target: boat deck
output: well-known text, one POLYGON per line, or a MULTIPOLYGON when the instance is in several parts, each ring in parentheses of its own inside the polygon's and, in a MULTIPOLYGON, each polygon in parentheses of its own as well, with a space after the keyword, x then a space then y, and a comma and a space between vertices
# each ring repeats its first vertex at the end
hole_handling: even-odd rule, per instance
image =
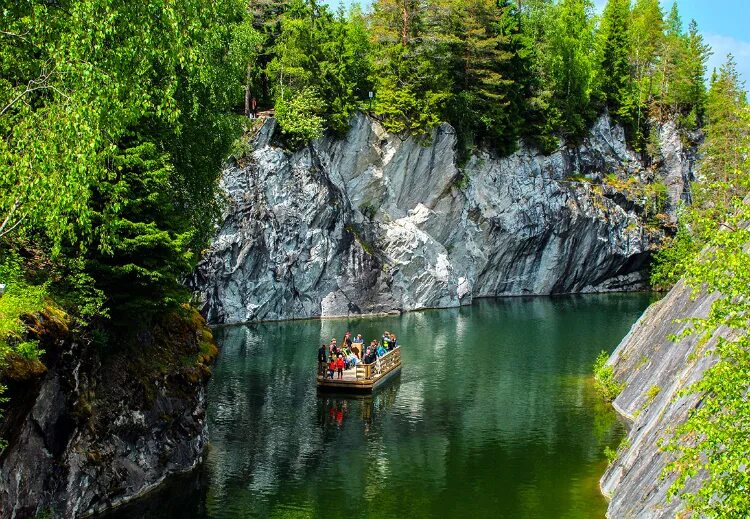
POLYGON ((360 364, 343 372, 343 378, 339 379, 335 373, 333 379, 326 378, 321 375, 317 376, 317 385, 319 390, 326 390, 352 392, 372 392, 387 380, 399 373, 401 369, 400 347, 399 346, 371 364, 360 364))

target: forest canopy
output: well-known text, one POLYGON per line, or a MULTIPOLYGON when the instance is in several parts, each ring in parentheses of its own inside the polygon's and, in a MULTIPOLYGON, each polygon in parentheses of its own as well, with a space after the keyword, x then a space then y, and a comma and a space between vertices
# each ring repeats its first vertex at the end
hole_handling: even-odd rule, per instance
POLYGON ((658 0, 609 0, 600 16, 596 14, 592 0, 375 0, 367 14, 357 7, 347 13, 341 8, 334 12, 316 0, 266 0, 255 2, 253 25, 264 34, 259 60, 249 67, 247 93, 266 108, 276 108, 283 131, 297 144, 326 132, 343 133, 354 110, 370 111, 389 131, 403 135, 422 135, 444 120, 457 128, 463 151, 482 145, 503 154, 513 151, 521 138, 546 150, 556 147, 559 139, 581 140, 596 117, 607 109, 625 128, 635 149, 646 150, 653 120, 675 116, 688 129, 701 125, 705 102, 705 68, 710 51, 693 21, 685 29, 675 3, 669 13, 663 12, 658 0))
MULTIPOLYGON (((26 292, 18 287, 41 287, 84 325, 93 322, 115 323, 180 305, 190 300, 181 283, 206 245, 219 212, 218 179, 221 162, 251 114, 273 108, 286 144, 297 148, 326 133, 344 135, 355 110, 367 111, 390 131, 402 135, 424 135, 443 121, 457 128, 460 157, 479 146, 506 155, 522 140, 549 151, 563 140, 579 141, 599 114, 607 111, 625 127, 632 146, 647 153, 655 121, 675 117, 686 130, 706 123, 705 63, 710 52, 693 22, 685 30, 676 6, 664 14, 657 0, 609 0, 599 16, 590 0, 376 0, 366 12, 359 8, 333 10, 317 0, 190 0, 125 3, 114 0, 22 0, 4 8, 0 69, 0 259, 7 292, 26 292)), ((21 339, 1 339, 6 346, 21 339)))

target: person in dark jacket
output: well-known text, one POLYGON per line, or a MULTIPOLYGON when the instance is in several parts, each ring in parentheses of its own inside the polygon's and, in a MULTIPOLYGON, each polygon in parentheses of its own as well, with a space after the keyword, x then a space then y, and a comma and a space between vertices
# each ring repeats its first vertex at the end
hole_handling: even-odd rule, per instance
POLYGON ((318 352, 319 374, 325 376, 327 360, 326 349, 326 345, 322 344, 318 352))

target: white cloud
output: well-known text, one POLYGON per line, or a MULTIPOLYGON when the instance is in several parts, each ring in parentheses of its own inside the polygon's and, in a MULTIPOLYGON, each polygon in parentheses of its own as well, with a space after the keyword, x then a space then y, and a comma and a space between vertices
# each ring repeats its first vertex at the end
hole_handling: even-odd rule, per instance
POLYGON ((728 36, 710 33, 706 33, 704 36, 705 41, 712 47, 713 55, 709 58, 707 70, 707 77, 710 78, 713 68, 718 69, 726 60, 727 54, 731 53, 734 57, 737 65, 737 69, 741 76, 746 82, 746 89, 750 80, 750 42, 741 40, 728 36))

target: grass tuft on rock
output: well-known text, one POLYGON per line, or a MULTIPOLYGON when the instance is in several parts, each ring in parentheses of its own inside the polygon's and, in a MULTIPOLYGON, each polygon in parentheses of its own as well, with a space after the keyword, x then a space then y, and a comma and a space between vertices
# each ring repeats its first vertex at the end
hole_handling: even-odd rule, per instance
POLYGON ((625 384, 617 381, 614 377, 614 371, 612 366, 606 364, 609 356, 604 350, 596 358, 593 368, 595 387, 597 391, 603 399, 609 402, 613 401, 622 391, 625 387, 625 384))

